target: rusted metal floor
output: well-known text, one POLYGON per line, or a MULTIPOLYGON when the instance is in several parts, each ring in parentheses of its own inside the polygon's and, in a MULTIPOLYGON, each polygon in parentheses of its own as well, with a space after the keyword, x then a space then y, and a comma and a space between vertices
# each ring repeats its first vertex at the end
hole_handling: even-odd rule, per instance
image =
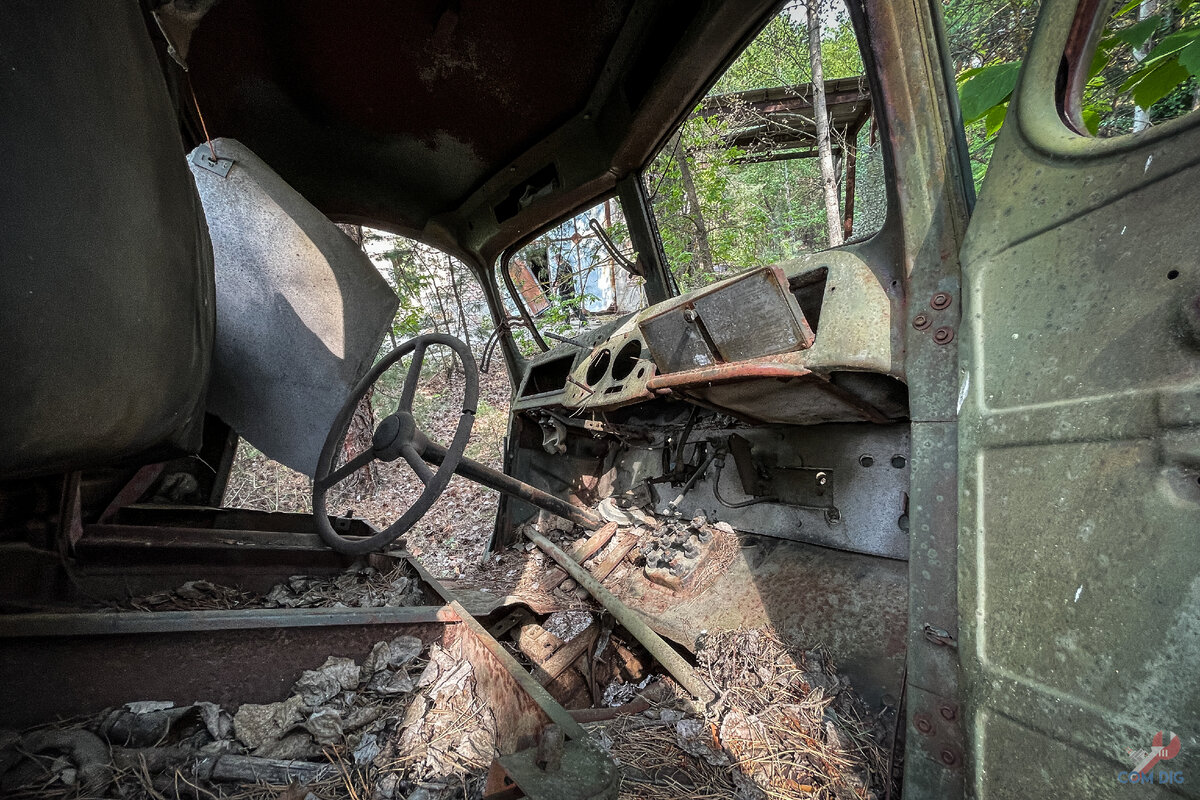
POLYGON ((626 603, 647 615, 647 619, 658 632, 690 648, 701 631, 720 631, 771 626, 787 638, 826 646, 834 656, 840 671, 851 678, 857 691, 871 705, 888 696, 899 698, 905 660, 907 620, 907 563, 896 560, 843 552, 797 542, 754 537, 707 588, 681 603, 660 587, 631 572, 615 590, 626 603))
MULTIPOLYGON (((274 583, 288 581, 298 563, 333 575, 346 567, 346 560, 315 544, 307 531, 260 531, 190 528, 149 532, 130 529, 100 530, 78 550, 89 557, 74 562, 58 596, 43 596, 40 609, 0 615, 0 728, 15 730, 61 718, 86 715, 148 698, 186 706, 200 699, 231 708, 247 703, 270 703, 284 698, 303 671, 317 668, 331 653, 362 661, 377 642, 408 636, 454 648, 472 664, 478 692, 496 716, 496 757, 488 793, 516 793, 515 780, 529 797, 614 797, 620 777, 611 760, 582 745, 588 734, 537 680, 416 562, 400 552, 356 560, 385 567, 407 564, 420 591, 413 606, 350 608, 219 608, 210 610, 149 612, 132 610, 127 600, 134 592, 170 590, 184 574, 191 582, 236 577, 262 591, 274 583), (528 769, 548 746, 561 770, 528 769), (133 545, 143 557, 118 571, 113 565, 133 545)), ((30 559, 34 573, 45 572, 51 565, 30 559)))
MULTIPOLYGON (((771 626, 788 638, 827 646, 843 672, 870 705, 900 697, 906 649, 907 609, 907 562, 840 551, 804 543, 742 534, 729 552, 717 557, 714 573, 690 591, 676 592, 647 579, 643 569, 627 560, 603 582, 623 603, 640 612, 653 630, 691 651, 700 633, 771 626)), ((490 579, 472 578, 450 582, 451 590, 474 615, 485 616, 504 606, 526 605, 539 614, 562 610, 576 603, 575 595, 554 591, 541 578, 548 566, 535 552, 518 554, 508 550, 490 579)), ((623 530, 609 547, 619 548, 623 530)))

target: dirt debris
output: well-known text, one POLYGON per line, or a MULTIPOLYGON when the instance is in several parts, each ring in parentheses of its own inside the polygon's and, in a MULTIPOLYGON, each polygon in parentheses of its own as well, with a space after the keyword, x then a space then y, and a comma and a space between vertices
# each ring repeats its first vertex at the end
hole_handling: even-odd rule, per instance
POLYGON ((486 768, 495 755, 496 723, 490 708, 477 696, 473 668, 454 644, 426 646, 414 637, 404 636, 377 643, 361 666, 350 658, 330 657, 321 667, 303 673, 287 699, 270 704, 243 704, 233 713, 211 702, 182 706, 156 701, 133 703, 65 726, 45 726, 20 733, 0 731, 0 796, 17 800, 118 797, 128 800, 236 800, 356 798, 360 800, 445 800, 480 797, 486 768))
MULTIPOLYGON (((768 628, 713 634, 698 642, 697 657, 701 675, 718 691, 718 697, 708 708, 696 707, 679 687, 644 713, 589 725, 589 730, 618 762, 625 776, 620 797, 650 800, 732 797, 749 800, 804 798, 875 800, 883 796, 887 770, 885 726, 871 716, 824 651, 798 648, 768 628)), ((613 703, 629 700, 628 686, 609 687, 604 697, 613 703)))
POLYGON ((409 564, 399 563, 392 568, 382 570, 371 566, 353 567, 338 575, 317 577, 296 575, 274 586, 265 595, 202 580, 190 581, 173 590, 134 597, 121 606, 120 610, 153 611, 191 611, 262 608, 373 608, 423 605, 425 599, 420 583, 409 564))
MULTIPOLYGON (((119 797, 129 800, 264 800, 278 796, 294 800, 443 800, 480 797, 485 771, 496 754, 497 719, 476 692, 474 669, 455 644, 426 644, 410 635, 376 643, 361 663, 337 655, 300 675, 287 698, 268 704, 243 704, 235 710, 204 702, 186 706, 148 699, 68 725, 0 734, 0 795, 18 800, 119 797)), ((620 797, 653 800, 693 798, 877 800, 884 796, 888 732, 882 719, 871 716, 823 649, 797 647, 768 628, 709 634, 697 641, 697 671, 718 693, 708 706, 696 704, 671 678, 657 675, 615 677, 601 692, 612 718, 586 724, 595 741, 615 759, 624 775, 620 797)), ((542 621, 564 634, 581 625, 590 614, 562 614, 542 621)))
POLYGON ((575 637, 584 632, 593 622, 593 614, 585 610, 578 609, 553 612, 541 625, 545 631, 565 643, 572 641, 575 637))

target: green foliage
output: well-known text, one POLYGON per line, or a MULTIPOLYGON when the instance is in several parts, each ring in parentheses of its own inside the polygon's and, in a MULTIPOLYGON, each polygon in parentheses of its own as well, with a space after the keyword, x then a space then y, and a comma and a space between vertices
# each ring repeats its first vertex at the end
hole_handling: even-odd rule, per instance
POLYGON ((994 110, 1006 104, 1015 87, 1021 63, 1017 62, 1002 63, 966 70, 958 76, 959 83, 958 88, 962 115, 964 123, 970 123, 992 115, 995 122, 994 110))
POLYGON ((1002 125, 1006 117, 1009 105, 1008 102, 1003 102, 989 109, 984 118, 985 124, 985 132, 988 137, 994 137, 1002 125))
POLYGON ((573 296, 548 296, 548 306, 537 318, 539 329, 543 331, 548 331, 563 336, 569 336, 574 335, 576 328, 587 319, 586 305, 590 302, 595 302, 598 298, 590 294, 580 294, 573 296))
MULTIPOLYGON (((705 118, 698 113, 688 118, 647 169, 645 177, 667 260, 678 285, 684 291, 710 283, 752 266, 774 263, 829 246, 819 164, 815 158, 770 159, 772 152, 745 152, 729 143, 732 132, 764 124, 749 107, 746 111, 705 118)), ((807 20, 803 5, 790 4, 777 14, 717 81, 709 97, 766 88, 796 87, 797 96, 809 97, 811 76, 807 20)), ((827 8, 820 12, 822 68, 826 80, 863 75, 864 69, 855 34, 845 12, 832 16, 827 8)), ((868 131, 864 128, 857 143, 860 161, 872 155, 868 131)), ((870 188, 882 196, 881 181, 870 188)))
MULTIPOLYGON (((1141 0, 1128 0, 1109 19, 1091 64, 1081 106, 1081 116, 1087 131, 1093 135, 1116 135, 1134 130, 1135 108, 1145 109, 1151 125, 1190 111, 1195 104, 1194 88, 1200 75, 1200 16, 1192 7, 1192 0, 1159 5, 1160 12, 1138 20, 1136 13, 1142 6, 1141 0)), ((984 119, 984 145, 989 156, 991 141, 1002 123, 1021 62, 1010 56, 958 71, 959 95, 964 121, 968 124, 984 119)), ((947 29, 954 29, 954 22, 948 20, 947 29)))
POLYGON ((1189 77, 1190 72, 1175 59, 1170 59, 1139 71, 1129 78, 1122 86, 1121 91, 1130 91, 1134 101, 1139 107, 1148 108, 1169 94, 1178 86, 1189 77))
MULTIPOLYGON (((1140 63, 1135 71, 1130 74, 1120 86, 1118 92, 1130 92, 1135 103, 1144 108, 1148 108, 1167 96, 1191 77, 1200 73, 1200 21, 1193 21, 1163 38, 1140 63)), ((1121 41, 1126 41, 1120 34, 1149 25, 1151 36, 1164 24, 1163 17, 1154 16, 1111 36, 1121 41)), ((1150 37, 1139 33, 1135 38, 1141 40, 1134 47, 1146 46, 1150 37)))
POLYGON ((1116 32, 1112 35, 1115 40, 1123 42, 1133 48, 1140 48, 1154 35, 1162 23, 1162 17, 1156 15, 1116 32))
POLYGON ((417 335, 429 327, 429 312, 421 296, 431 285, 425 265, 420 262, 416 248, 412 244, 398 241, 395 248, 384 253, 382 257, 390 261, 392 282, 399 301, 397 312, 393 320, 392 333, 396 340, 403 340, 417 335))
MULTIPOLYGON (((719 94, 806 83, 812 80, 804 5, 792 2, 776 15, 718 80, 709 94, 719 94)), ((826 80, 861 75, 863 71, 862 59, 853 30, 847 21, 822 32, 822 66, 826 80)), ((830 0, 824 3, 817 0, 819 6, 827 6, 830 0)))

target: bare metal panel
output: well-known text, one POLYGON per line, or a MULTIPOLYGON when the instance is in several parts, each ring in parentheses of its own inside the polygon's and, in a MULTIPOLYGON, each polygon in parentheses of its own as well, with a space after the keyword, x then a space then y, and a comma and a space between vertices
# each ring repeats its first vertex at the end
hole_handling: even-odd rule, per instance
POLYGON ((761 267, 696 292, 687 304, 648 315, 638 325, 661 372, 672 372, 710 365, 719 361, 727 363, 808 348, 813 342, 813 334, 796 300, 788 290, 784 273, 778 267, 761 267))
MULTIPOLYGON (((815 427, 780 427, 738 428, 735 433, 748 443, 749 458, 740 464, 732 451, 719 467, 714 463, 684 496, 678 508, 687 516, 702 514, 712 520, 726 521, 737 530, 895 559, 906 559, 909 553, 907 502, 909 486, 910 437, 907 424, 882 425, 861 423, 815 427)), ((665 514, 668 503, 680 494, 680 488, 666 484, 656 485, 655 510, 665 514)), ((731 447, 729 431, 716 431, 707 437, 710 448, 731 447)), ((632 461, 646 457, 647 450, 630 449, 621 457, 620 468, 629 470, 632 461)))
POLYGON ((221 164, 214 170, 207 145, 201 145, 188 157, 209 224, 215 259, 217 327, 209 407, 259 450, 284 464, 311 476, 329 428, 351 387, 372 364, 398 304, 395 295, 360 248, 244 145, 227 138, 213 142, 221 164), (234 161, 224 176, 226 158, 234 161))

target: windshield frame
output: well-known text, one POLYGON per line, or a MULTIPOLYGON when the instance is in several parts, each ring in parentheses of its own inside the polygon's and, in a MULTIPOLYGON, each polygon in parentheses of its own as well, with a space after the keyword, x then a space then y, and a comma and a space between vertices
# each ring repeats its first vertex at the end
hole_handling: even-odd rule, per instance
MULTIPOLYGON (((510 351, 520 356, 526 364, 541 354, 524 355, 513 337, 513 327, 524 327, 536 345, 543 354, 563 343, 573 341, 571 336, 556 335, 537 324, 538 313, 531 313, 529 306, 511 276, 510 265, 523 249, 555 229, 608 201, 615 201, 626 226, 633 251, 626 259, 633 265, 631 270, 615 258, 616 267, 642 280, 646 308, 678 295, 679 290, 667 268, 642 186, 640 172, 618 182, 617 190, 603 193, 540 227, 504 250, 494 268, 493 281, 507 293, 508 305, 498 293, 503 306, 497 316, 505 321, 501 335, 510 339, 510 351), (633 189, 635 214, 630 212, 629 194, 633 189), (652 242, 651 248, 639 247, 638 242, 652 242), (509 313, 508 304, 516 308, 516 318, 509 313)), ((577 332, 575 339, 631 312, 595 312, 597 325, 592 325, 577 332)), ((600 252, 607 250, 597 236, 600 252)))

